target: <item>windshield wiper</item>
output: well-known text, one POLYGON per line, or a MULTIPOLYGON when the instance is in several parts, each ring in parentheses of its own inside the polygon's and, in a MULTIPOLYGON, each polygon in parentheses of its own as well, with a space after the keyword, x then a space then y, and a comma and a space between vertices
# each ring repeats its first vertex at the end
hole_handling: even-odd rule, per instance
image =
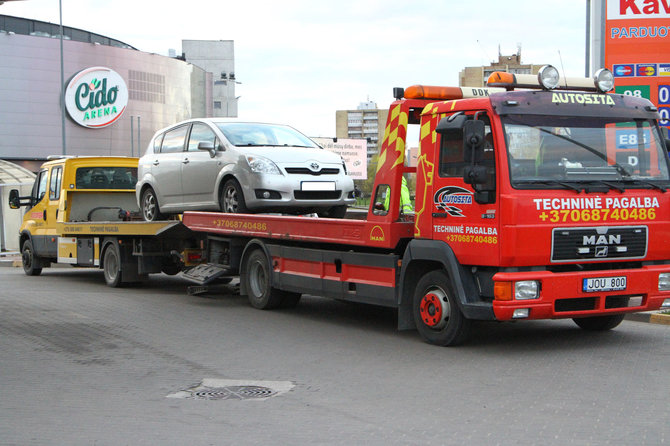
POLYGON ((544 185, 553 184, 557 184, 563 186, 564 188, 573 190, 577 192, 577 193, 581 193, 583 189, 574 185, 573 184, 561 181, 548 179, 541 179, 543 180, 537 179, 539 180, 518 180, 513 183, 520 184, 546 184, 544 185))
POLYGON ((667 190, 666 188, 655 183, 649 181, 627 177, 622 180, 625 183, 643 184, 649 186, 650 186, 654 189, 660 190, 665 193, 667 190))

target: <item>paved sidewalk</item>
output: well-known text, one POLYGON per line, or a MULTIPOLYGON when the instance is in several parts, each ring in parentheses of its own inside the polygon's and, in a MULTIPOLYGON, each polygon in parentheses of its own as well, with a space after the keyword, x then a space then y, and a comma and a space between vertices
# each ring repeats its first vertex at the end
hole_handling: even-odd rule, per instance
POLYGON ((0 252, 0 267, 21 267, 22 265, 21 260, 21 256, 19 252, 8 251, 6 252, 0 252))

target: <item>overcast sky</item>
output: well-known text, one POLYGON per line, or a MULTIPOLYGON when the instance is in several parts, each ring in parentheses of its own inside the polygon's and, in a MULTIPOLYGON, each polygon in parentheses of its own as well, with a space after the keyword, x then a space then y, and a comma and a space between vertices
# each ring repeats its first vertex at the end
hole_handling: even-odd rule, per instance
MULTIPOLYGON (((236 77, 242 84, 237 86, 240 118, 287 123, 312 136, 335 136, 335 110, 353 109, 368 98, 384 109, 392 100, 392 88, 421 83, 429 85, 458 85, 458 73, 463 67, 486 65, 497 59, 499 46, 502 54, 513 54, 521 44, 522 63, 551 64, 563 69, 568 76, 584 75, 585 1, 491 0, 464 1, 444 0, 336 0, 231 1, 227 0, 62 0, 63 25, 79 28, 118 39, 142 51, 166 55, 171 47, 181 53, 181 39, 234 40, 236 77)), ((59 0, 8 1, 0 6, 0 13, 59 23, 59 0)))

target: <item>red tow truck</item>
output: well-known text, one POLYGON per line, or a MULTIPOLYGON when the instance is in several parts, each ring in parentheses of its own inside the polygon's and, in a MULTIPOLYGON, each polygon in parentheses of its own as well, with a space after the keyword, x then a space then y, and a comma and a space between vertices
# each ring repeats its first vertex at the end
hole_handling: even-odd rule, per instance
POLYGON ((182 224, 204 237, 209 267, 240 277, 240 289, 256 309, 296 306, 302 293, 398 308, 398 329, 417 329, 426 342, 447 346, 464 342, 472 331, 473 321, 571 318, 585 330, 607 330, 619 325, 626 313, 653 310, 670 304, 670 168, 656 108, 645 99, 608 93, 614 83, 610 72, 601 69, 592 79, 560 79, 555 68, 548 66, 537 76, 493 73, 486 88, 412 86, 406 89, 395 89, 380 154, 372 200, 365 220, 312 219, 303 217, 185 212, 182 224), (415 213, 400 213, 402 175, 416 175, 415 213), (419 126, 420 153, 416 167, 408 166, 406 156, 407 127, 419 126))
MULTIPOLYGON (((154 227, 131 221, 96 221, 111 209, 113 198, 125 209, 132 190, 79 185, 77 177, 95 161, 85 159, 47 162, 30 197, 9 196, 12 207, 29 206, 20 237, 25 271, 34 276, 53 261, 104 268, 107 285, 116 286, 142 280, 152 272, 178 273, 203 286, 216 279, 240 276, 240 290, 257 309, 297 306, 302 293, 397 308, 399 330, 416 329, 428 343, 447 346, 464 343, 477 320, 498 321, 571 318, 585 330, 609 330, 620 324, 626 313, 654 310, 670 305, 670 165, 657 109, 646 99, 609 93, 614 80, 608 71, 600 71, 591 79, 560 79, 556 70, 548 65, 536 76, 493 72, 486 88, 416 86, 395 89, 378 163, 372 200, 365 219, 332 219, 289 216, 186 212, 182 219, 154 227), (415 176, 414 212, 401 212, 403 176, 415 176), (415 167, 407 164, 407 133, 418 135, 420 152, 415 167), (193 253, 207 262, 188 268, 193 253)), ((133 166, 124 161, 104 158, 95 162, 110 171, 133 166)))

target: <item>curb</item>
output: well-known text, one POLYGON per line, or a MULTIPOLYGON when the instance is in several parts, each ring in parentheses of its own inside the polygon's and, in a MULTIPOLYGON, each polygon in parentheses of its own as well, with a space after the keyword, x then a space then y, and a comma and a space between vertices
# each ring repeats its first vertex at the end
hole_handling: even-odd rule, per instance
POLYGON ((665 325, 670 325, 670 314, 666 314, 649 312, 644 312, 640 313, 634 313, 626 314, 625 319, 626 320, 637 322, 649 323, 665 325))
POLYGON ((665 325, 670 325, 670 314, 655 313, 657 314, 652 314, 650 317, 650 323, 660 324, 665 325))

